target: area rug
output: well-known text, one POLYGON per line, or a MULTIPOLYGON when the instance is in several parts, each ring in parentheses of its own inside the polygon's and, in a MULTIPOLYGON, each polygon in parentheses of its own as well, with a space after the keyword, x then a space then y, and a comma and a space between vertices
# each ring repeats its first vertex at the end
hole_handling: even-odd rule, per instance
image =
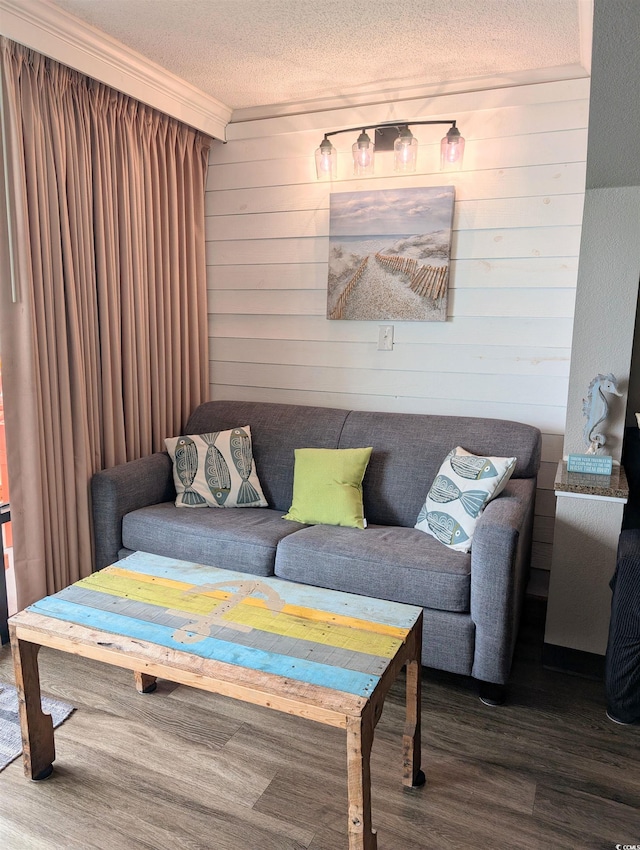
MULTIPOLYGON (((19 721, 17 692, 15 686, 8 684, 0 683, 0 771, 19 756, 22 751, 22 742, 19 721)), ((52 716, 54 728, 59 726, 71 713, 75 709, 72 705, 47 697, 42 697, 41 702, 43 712, 52 716)))

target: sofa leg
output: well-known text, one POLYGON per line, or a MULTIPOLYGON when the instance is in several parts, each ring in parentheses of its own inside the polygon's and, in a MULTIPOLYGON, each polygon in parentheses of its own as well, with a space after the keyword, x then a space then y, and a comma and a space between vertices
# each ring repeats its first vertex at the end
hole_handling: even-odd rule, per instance
POLYGON ((496 706, 504 704, 506 700, 507 690, 505 685, 478 680, 479 688, 479 697, 482 703, 491 706, 496 706))

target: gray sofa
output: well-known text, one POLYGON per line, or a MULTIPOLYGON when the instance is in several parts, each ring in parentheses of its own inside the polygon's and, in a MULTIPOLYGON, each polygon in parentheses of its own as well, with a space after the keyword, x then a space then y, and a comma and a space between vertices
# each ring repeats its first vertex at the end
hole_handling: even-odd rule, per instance
POLYGON ((184 434, 198 434, 250 425, 255 465, 269 508, 203 509, 175 508, 171 459, 163 452, 100 472, 91 480, 97 569, 138 550, 260 575, 273 575, 299 582, 418 605, 424 607, 423 664, 478 679, 483 700, 500 703, 509 674, 529 565, 532 520, 542 439, 537 428, 515 422, 474 418, 355 411, 253 402, 215 401, 198 406, 185 426, 184 434), (413 528, 430 486, 446 454, 458 444, 474 454, 518 457, 514 474, 501 494, 488 504, 478 522, 470 554, 452 551, 429 535, 413 528), (324 525, 308 526, 281 518, 291 505, 295 447, 352 448, 374 447, 363 485, 365 514, 369 526, 364 530, 324 525))

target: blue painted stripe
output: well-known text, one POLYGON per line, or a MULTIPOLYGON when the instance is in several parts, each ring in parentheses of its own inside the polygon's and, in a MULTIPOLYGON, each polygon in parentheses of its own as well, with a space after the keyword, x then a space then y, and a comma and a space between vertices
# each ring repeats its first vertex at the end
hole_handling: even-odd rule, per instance
MULTIPOLYGON (((288 603, 407 629, 413 626, 422 609, 414 606, 291 582, 272 577, 250 576, 270 586, 288 603)), ((247 580, 249 574, 211 567, 142 552, 136 552, 122 560, 117 562, 113 566, 148 575, 199 585, 224 581, 247 580)))
POLYGON ((75 604, 56 597, 47 597, 29 606, 28 611, 115 634, 142 640, 183 652, 316 685, 334 690, 367 697, 371 694, 380 677, 268 652, 250 647, 246 647, 211 638, 204 638, 196 643, 184 644, 173 639, 174 629, 156 623, 148 622, 75 604))

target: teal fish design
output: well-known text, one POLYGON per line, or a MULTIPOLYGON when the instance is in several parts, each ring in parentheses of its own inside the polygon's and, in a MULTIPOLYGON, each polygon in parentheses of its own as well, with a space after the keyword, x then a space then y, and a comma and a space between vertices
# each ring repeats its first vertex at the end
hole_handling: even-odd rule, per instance
POLYGON ((487 492, 480 490, 471 490, 464 492, 449 478, 443 475, 438 475, 435 480, 429 492, 429 498, 433 501, 444 504, 459 500, 467 514, 472 517, 477 517, 484 506, 487 496, 487 492))
POLYGON ((495 467, 488 458, 463 455, 453 455, 450 459, 450 463, 454 471, 463 478, 478 480, 497 476, 497 471, 495 467))
POLYGON ((248 480, 251 473, 253 460, 252 456, 251 439, 243 428, 235 428, 231 433, 230 441, 231 453, 234 464, 242 480, 238 493, 237 504, 251 504, 260 501, 260 496, 252 484, 248 480))
POLYGON ((448 514, 437 512, 427 512, 426 517, 429 527, 438 540, 446 545, 455 545, 469 540, 468 536, 458 522, 448 514))
POLYGON ((191 488, 197 472, 198 464, 198 457, 197 448, 193 440, 187 436, 183 436, 178 439, 175 451, 175 460, 176 470, 181 483, 185 489, 182 495, 182 500, 183 504, 191 506, 202 504, 206 504, 206 500, 198 493, 191 488))
POLYGON ((477 518, 482 510, 488 497, 488 493, 480 490, 469 490, 461 494, 460 501, 465 511, 470 517, 477 518))
POLYGON ((229 468, 222 454, 215 445, 215 441, 221 432, 214 432, 214 433, 202 435, 202 439, 208 446, 205 460, 204 471, 205 479, 213 497, 218 505, 222 507, 227 499, 231 489, 231 478, 229 468))
POLYGON ((441 503, 447 503, 455 500, 459 498, 461 494, 460 490, 454 482, 446 476, 442 475, 438 475, 434 481, 429 492, 429 497, 434 501, 441 503))

